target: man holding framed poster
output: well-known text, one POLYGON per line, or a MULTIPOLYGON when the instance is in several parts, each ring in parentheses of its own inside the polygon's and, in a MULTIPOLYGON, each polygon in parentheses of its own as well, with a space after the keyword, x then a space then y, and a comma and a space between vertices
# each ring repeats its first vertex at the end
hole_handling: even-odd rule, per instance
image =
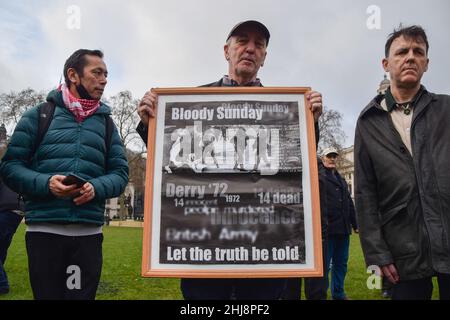
POLYGON ((146 200, 147 210, 153 214, 147 217, 144 241, 143 274, 147 276, 180 276, 183 295, 186 299, 279 299, 289 280, 284 277, 315 276, 321 275, 320 214, 311 215, 313 210, 319 210, 317 191, 317 170, 313 170, 315 159, 314 125, 322 111, 322 95, 305 88, 263 88, 257 76, 258 69, 264 64, 270 35, 266 27, 257 21, 245 21, 235 26, 230 32, 224 47, 225 57, 229 64, 229 74, 217 82, 205 86, 222 88, 172 89, 158 89, 147 92, 140 103, 138 112, 142 120, 137 129, 149 148, 146 200), (305 194, 318 201, 301 202, 305 194), (314 120, 311 112, 304 111, 309 107, 314 112, 314 120), (149 123, 149 118, 157 116, 156 120, 149 123), (302 189, 304 182, 310 187, 302 189))

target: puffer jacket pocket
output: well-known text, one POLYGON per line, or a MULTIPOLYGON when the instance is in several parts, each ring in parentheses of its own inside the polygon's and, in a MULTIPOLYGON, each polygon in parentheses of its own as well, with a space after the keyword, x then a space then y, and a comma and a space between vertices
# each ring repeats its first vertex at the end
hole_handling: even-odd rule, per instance
POLYGON ((413 224, 414 219, 412 219, 408 209, 409 205, 405 203, 380 214, 381 223, 383 236, 394 259, 394 260, 406 258, 410 256, 416 255, 419 249, 417 240, 417 236, 414 232, 415 228, 413 224))

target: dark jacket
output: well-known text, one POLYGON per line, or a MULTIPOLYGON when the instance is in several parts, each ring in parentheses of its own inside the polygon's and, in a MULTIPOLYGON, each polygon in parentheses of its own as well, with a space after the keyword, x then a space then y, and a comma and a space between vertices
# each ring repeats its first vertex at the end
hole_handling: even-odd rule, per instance
POLYGON ((73 115, 64 105, 61 92, 56 90, 49 93, 47 100, 53 102, 56 106, 53 119, 47 132, 33 156, 32 151, 36 138, 38 123, 38 108, 34 107, 25 112, 15 129, 5 155, 0 166, 0 173, 5 183, 13 190, 25 196, 26 223, 42 222, 103 224, 105 199, 119 196, 125 188, 128 181, 128 166, 124 148, 116 128, 114 128, 108 155, 106 154, 105 133, 105 114, 110 114, 110 108, 102 103, 97 112, 79 124, 73 115), (93 185, 95 189, 95 199, 77 207, 71 198, 57 198, 49 191, 49 179, 56 174, 67 175, 73 173, 80 175, 93 185))
POLYGON ((324 172, 326 184, 328 227, 328 235, 350 235, 353 227, 354 230, 358 229, 356 220, 356 216, 353 201, 349 192, 347 183, 336 170, 335 173, 336 178, 333 177, 332 171, 324 167, 324 172))
POLYGON ((432 94, 425 90, 414 107, 411 132, 412 157, 394 126, 389 113, 379 106, 383 96, 377 96, 362 112, 357 123, 355 138, 355 151, 356 205, 361 241, 367 265, 384 265, 395 263, 401 279, 406 280, 421 278, 432 275, 437 272, 450 274, 450 140, 450 96, 432 94))
POLYGON ((329 232, 328 227, 328 206, 327 187, 327 183, 326 170, 320 158, 318 158, 318 167, 319 189, 320 204, 321 216, 321 222, 322 238, 322 242, 327 241, 329 232))
POLYGON ((0 179, 0 211, 11 211, 15 210, 22 211, 24 210, 24 205, 18 194, 13 191, 4 184, 1 178, 0 179))

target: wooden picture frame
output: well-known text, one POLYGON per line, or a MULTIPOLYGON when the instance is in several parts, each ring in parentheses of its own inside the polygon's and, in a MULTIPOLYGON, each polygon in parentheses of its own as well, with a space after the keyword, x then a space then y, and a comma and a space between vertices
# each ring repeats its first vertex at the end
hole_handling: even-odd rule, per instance
POLYGON ((142 277, 221 278, 317 277, 323 275, 320 209, 314 122, 305 94, 311 88, 299 87, 201 87, 197 88, 163 88, 153 89, 157 96, 156 117, 149 122, 144 219, 142 277))

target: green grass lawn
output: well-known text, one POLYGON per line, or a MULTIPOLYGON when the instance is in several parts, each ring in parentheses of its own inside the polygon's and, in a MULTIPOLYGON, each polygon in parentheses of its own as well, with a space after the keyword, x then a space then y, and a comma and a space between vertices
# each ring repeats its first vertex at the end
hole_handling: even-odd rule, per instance
MULTIPOLYGON (((103 256, 103 267, 101 279, 97 294, 97 299, 104 300, 164 300, 183 299, 179 287, 179 279, 155 278, 144 278, 140 276, 141 265, 142 229, 138 228, 114 227, 104 227, 103 256)), ((9 251, 5 268, 8 274, 11 290, 9 294, 0 296, 0 300, 5 299, 17 300, 32 299, 32 294, 29 282, 26 252, 24 240, 25 227, 22 223, 15 235, 9 251)), ((358 236, 354 234, 351 239, 350 257, 346 282, 346 293, 352 300, 368 300, 381 299, 380 291, 367 289, 366 282, 369 275, 366 271, 358 236)))

